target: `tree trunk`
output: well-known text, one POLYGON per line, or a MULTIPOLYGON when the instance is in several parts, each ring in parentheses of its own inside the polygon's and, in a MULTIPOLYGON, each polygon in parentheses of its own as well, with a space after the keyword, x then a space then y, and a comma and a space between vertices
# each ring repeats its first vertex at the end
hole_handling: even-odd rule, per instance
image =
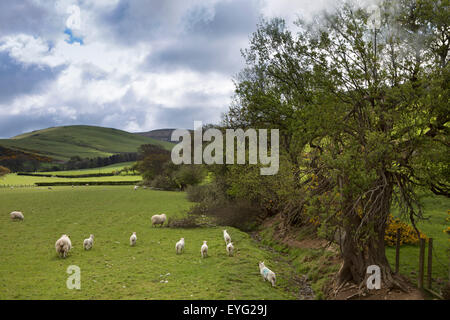
MULTIPOLYGON (((400 283, 402 282, 393 272, 387 259, 385 252, 385 244, 384 240, 386 224, 389 214, 393 189, 391 185, 387 185, 370 198, 378 201, 372 206, 364 206, 371 208, 377 208, 373 212, 365 212, 363 216, 370 214, 371 219, 368 219, 369 223, 364 224, 363 218, 359 216, 355 210, 350 210, 347 216, 347 222, 344 228, 345 234, 342 245, 342 250, 343 264, 338 275, 338 286, 340 287, 347 282, 353 282, 365 289, 367 279, 371 274, 367 274, 367 268, 372 265, 376 265, 380 268, 381 280, 381 288, 392 288, 396 287, 405 291, 405 287, 400 283), (363 225, 364 231, 358 235, 355 231, 363 225)), ((352 200, 351 207, 353 208, 354 204, 352 200)))

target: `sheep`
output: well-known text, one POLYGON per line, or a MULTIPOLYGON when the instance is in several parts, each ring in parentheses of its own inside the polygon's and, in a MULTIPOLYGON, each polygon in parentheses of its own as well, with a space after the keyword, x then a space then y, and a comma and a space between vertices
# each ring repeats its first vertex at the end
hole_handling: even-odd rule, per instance
POLYGON ((84 249, 86 250, 90 250, 92 248, 94 240, 94 235, 92 234, 90 234, 90 237, 84 240, 83 245, 84 249))
POLYGON ((208 250, 207 241, 203 241, 203 245, 201 247, 201 254, 202 258, 203 258, 207 257, 208 254, 208 250))
POLYGON ((10 216, 12 220, 24 220, 24 216, 22 212, 16 211, 14 211, 10 213, 10 216))
POLYGON ((137 239, 136 232, 133 232, 133 233, 130 238, 130 246, 134 246, 136 243, 137 239))
POLYGON ((265 282, 267 280, 271 283, 273 287, 275 286, 276 276, 274 272, 269 269, 265 266, 264 262, 259 262, 259 266, 260 272, 265 282))
POLYGON ((134 187, 134 191, 136 191, 139 187, 136 185, 134 187))
POLYGON ((176 252, 177 254, 182 253, 183 250, 184 252, 185 243, 184 238, 181 238, 176 244, 176 252))
POLYGON ((227 245, 230 241, 231 243, 231 238, 229 234, 228 235, 227 230, 223 230, 224 239, 226 244, 227 245))
POLYGON ((234 247, 232 243, 233 242, 231 242, 227 244, 226 249, 229 256, 232 256, 233 255, 234 247))
POLYGON ((162 215, 154 215, 151 217, 152 225, 154 226, 158 224, 161 226, 163 225, 166 220, 166 215, 164 214, 160 214, 162 215))
POLYGON ((56 251, 59 256, 65 258, 67 257, 68 253, 72 247, 71 241, 68 235, 64 234, 56 241, 55 246, 56 251))

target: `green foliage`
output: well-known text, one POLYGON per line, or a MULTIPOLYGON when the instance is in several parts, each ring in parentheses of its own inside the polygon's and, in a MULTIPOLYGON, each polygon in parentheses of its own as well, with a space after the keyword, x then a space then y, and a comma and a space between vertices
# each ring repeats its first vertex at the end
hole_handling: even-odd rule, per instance
POLYGON ((167 189, 167 190, 178 189, 183 190, 190 185, 196 185, 202 182, 207 174, 202 165, 174 165, 171 160, 171 156, 170 152, 154 145, 142 145, 139 150, 140 161, 137 164, 137 169, 141 174, 146 183, 156 188, 167 189))

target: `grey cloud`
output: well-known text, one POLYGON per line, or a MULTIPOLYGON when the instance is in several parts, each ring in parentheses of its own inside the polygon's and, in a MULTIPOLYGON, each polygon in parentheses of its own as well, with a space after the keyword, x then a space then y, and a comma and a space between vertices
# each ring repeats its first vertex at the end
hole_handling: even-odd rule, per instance
POLYGON ((4 104, 9 102, 14 98, 22 94, 32 94, 38 92, 43 89, 48 82, 56 78, 61 71, 66 67, 64 66, 54 68, 51 68, 47 66, 29 65, 24 65, 11 58, 7 52, 0 52, 0 103, 4 104))
POLYGON ((47 38, 52 38, 55 33, 64 31, 65 26, 65 17, 63 17, 56 15, 53 1, 40 3, 32 0, 23 0, 19 1, 15 0, 2 0, 0 3, 0 37, 5 35, 21 33, 24 33, 36 36, 44 36, 47 38))

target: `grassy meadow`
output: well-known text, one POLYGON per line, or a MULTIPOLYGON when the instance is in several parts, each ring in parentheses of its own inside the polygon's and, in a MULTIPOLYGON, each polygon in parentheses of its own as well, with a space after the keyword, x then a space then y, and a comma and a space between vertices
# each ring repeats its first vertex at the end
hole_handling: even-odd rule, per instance
MULTIPOLYGON (((77 177, 71 178, 47 177, 31 176, 25 176, 14 174, 9 174, 1 178, 0 179, 0 186, 31 186, 38 182, 66 182, 77 181, 87 183, 95 181, 141 181, 142 177, 139 175, 126 175, 123 173, 119 175, 96 177, 81 178, 77 177)), ((103 167, 87 169, 67 171, 40 172, 37 174, 48 174, 74 176, 85 174, 111 173, 133 165, 135 162, 125 162, 123 163, 119 163, 103 167)))
POLYGON ((261 248, 249 235, 233 228, 227 228, 237 251, 234 257, 227 257, 221 228, 176 229, 164 227, 151 227, 150 218, 153 214, 166 213, 169 218, 182 217, 192 204, 186 200, 185 193, 147 190, 142 189, 134 191, 128 186, 56 187, 51 190, 43 188, 30 188, 0 189, 0 299, 251 299, 296 299, 296 290, 289 278, 292 266, 275 252, 261 248), (56 240, 64 233, 70 235, 73 247, 67 259, 58 258, 54 246, 56 240), (66 288, 67 268, 70 264, 81 268, 81 290, 70 290, 66 288), (264 282, 259 274, 258 263, 262 259, 268 266, 278 273, 277 287, 272 288, 268 282, 264 282), (95 235, 93 250, 83 251, 82 242, 91 232, 95 235), (182 236, 186 240, 186 251, 181 255, 175 255, 175 244, 182 236), (10 220, 9 213, 14 210, 23 211, 25 221, 15 222, 10 220), (203 240, 208 240, 209 257, 205 259, 200 258, 200 248, 203 240), (133 231, 137 232, 137 245, 130 248, 129 237, 133 231))

